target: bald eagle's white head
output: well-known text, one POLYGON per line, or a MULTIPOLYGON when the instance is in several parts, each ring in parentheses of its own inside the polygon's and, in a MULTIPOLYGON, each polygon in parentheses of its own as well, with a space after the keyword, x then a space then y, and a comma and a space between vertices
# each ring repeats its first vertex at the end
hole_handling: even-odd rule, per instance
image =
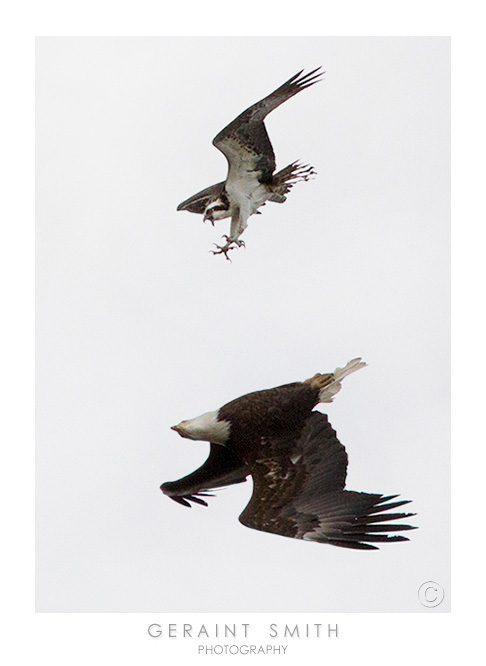
POLYGON ((177 432, 181 437, 196 440, 208 441, 219 444, 225 444, 229 437, 231 424, 225 420, 218 420, 218 410, 205 413, 193 419, 185 420, 171 428, 177 432))

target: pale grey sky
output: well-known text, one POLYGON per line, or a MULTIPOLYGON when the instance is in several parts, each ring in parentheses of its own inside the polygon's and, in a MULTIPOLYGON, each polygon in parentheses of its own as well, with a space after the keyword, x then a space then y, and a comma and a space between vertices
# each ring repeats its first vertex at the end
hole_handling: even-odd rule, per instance
POLYGON ((38 611, 135 612, 293 612, 424 611, 416 596, 421 582, 433 579, 446 589, 446 600, 435 611, 449 611, 450 588, 449 297, 449 39, 436 38, 40 38, 37 44, 37 298, 38 302, 37 601, 38 611), (207 508, 184 509, 162 495, 159 484, 189 473, 207 457, 208 444, 180 439, 168 426, 217 407, 241 394, 329 371, 359 354, 370 366, 349 378, 333 404, 324 408, 349 454, 348 489, 404 495, 418 514, 410 543, 385 545, 379 552, 357 552, 275 536, 243 528, 236 520, 251 495, 251 482, 219 492, 207 508), (232 252, 232 264, 208 252, 230 225, 228 221, 204 225, 200 216, 175 211, 179 201, 226 176, 226 161, 210 141, 230 120, 301 69, 325 68, 325 79, 277 108, 266 121, 279 169, 296 159, 313 164, 318 174, 314 181, 296 185, 284 205, 267 204, 243 234, 247 248, 232 252))

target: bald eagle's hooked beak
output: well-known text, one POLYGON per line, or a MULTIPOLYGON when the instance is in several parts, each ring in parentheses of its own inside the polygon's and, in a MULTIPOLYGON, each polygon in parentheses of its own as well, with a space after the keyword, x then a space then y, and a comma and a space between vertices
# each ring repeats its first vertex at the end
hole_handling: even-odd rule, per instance
POLYGON ((171 425, 171 429, 178 433, 181 437, 186 438, 190 438, 185 429, 182 423, 180 423, 180 424, 172 426, 171 425))

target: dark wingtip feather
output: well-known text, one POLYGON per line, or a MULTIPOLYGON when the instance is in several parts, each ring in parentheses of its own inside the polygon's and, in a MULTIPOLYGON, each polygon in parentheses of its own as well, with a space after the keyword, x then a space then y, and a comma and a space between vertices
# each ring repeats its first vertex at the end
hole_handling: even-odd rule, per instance
POLYGON ((389 495, 387 496, 381 495, 377 501, 376 504, 381 504, 388 501, 396 498, 399 497, 399 494, 394 494, 396 495, 389 495))
POLYGON ((393 496, 383 497, 378 501, 374 505, 370 511, 370 515, 376 513, 378 513, 402 506, 411 502, 411 500, 401 500, 394 502, 388 502, 388 500, 393 499, 400 496, 398 495, 391 495, 393 496))
POLYGON ((329 540, 322 541, 328 543, 335 546, 347 548, 351 549, 368 550, 378 550, 378 547, 370 544, 357 541, 348 541, 344 539, 333 539, 329 540))
POLYGON ((175 496, 171 496, 170 499, 182 505, 187 507, 192 508, 191 504, 188 501, 181 497, 175 496))
POLYGON ((322 76, 325 72, 321 71, 321 65, 315 69, 305 74, 303 69, 293 76, 278 88, 272 95, 276 93, 284 94, 287 98, 320 81, 322 76))
POLYGON ((322 66, 319 66, 302 77, 301 80, 296 82, 300 86, 304 87, 310 85, 323 79, 320 78, 326 73, 322 70, 322 66))
POLYGON ((354 526, 350 526, 348 529, 350 533, 358 532, 363 531, 363 526, 367 534, 372 533, 380 532, 401 531, 416 529, 415 527, 404 524, 368 524, 365 526, 360 525, 354 526))
MULTIPOLYGON (((310 71, 308 75, 306 76, 310 76, 312 75, 320 70, 322 70, 322 65, 317 66, 314 70, 310 71)), ((318 73, 320 75, 326 72, 322 71, 318 73)))
POLYGON ((366 517, 360 522, 363 524, 373 523, 384 522, 392 520, 397 520, 408 519, 418 514, 414 513, 393 513, 387 514, 382 513, 378 514, 372 514, 366 517))
POLYGON ((291 77, 286 83, 287 84, 294 82, 297 79, 303 74, 304 70, 305 69, 301 69, 301 70, 291 77))

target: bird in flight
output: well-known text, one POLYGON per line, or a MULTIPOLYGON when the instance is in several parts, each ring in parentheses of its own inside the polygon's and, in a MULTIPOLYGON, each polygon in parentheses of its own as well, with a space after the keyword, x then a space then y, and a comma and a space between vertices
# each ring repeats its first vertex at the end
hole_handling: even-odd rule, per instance
POLYGON ((224 254, 228 260, 228 251, 245 245, 240 237, 248 224, 248 218, 268 201, 282 203, 286 201, 286 195, 295 183, 302 180, 306 181, 315 174, 314 168, 296 161, 274 174, 276 166, 275 155, 263 121, 269 113, 291 97, 320 80, 322 72, 320 67, 306 74, 300 71, 269 95, 247 109, 221 131, 213 140, 213 145, 223 153, 228 162, 228 171, 226 181, 215 184, 201 191, 179 204, 177 211, 183 210, 204 215, 203 220, 210 220, 214 227, 214 221, 231 217, 230 234, 224 236, 226 243, 220 246, 216 244, 215 254, 224 254))
POLYGON ((210 441, 210 455, 201 467, 179 480, 162 484, 160 489, 173 500, 189 508, 194 503, 206 506, 212 490, 243 482, 251 475, 253 482, 253 495, 239 518, 240 522, 247 527, 284 536, 357 549, 376 549, 373 543, 407 541, 406 537, 393 533, 416 529, 408 524, 392 522, 407 519, 416 514, 389 511, 410 502, 406 500, 393 501, 399 496, 366 493, 345 490, 347 455, 326 415, 313 409, 318 403, 329 403, 341 388, 344 377, 367 365, 358 358, 328 374, 318 374, 307 380, 247 394, 228 403, 216 411, 206 413, 172 427, 182 438, 210 441))

